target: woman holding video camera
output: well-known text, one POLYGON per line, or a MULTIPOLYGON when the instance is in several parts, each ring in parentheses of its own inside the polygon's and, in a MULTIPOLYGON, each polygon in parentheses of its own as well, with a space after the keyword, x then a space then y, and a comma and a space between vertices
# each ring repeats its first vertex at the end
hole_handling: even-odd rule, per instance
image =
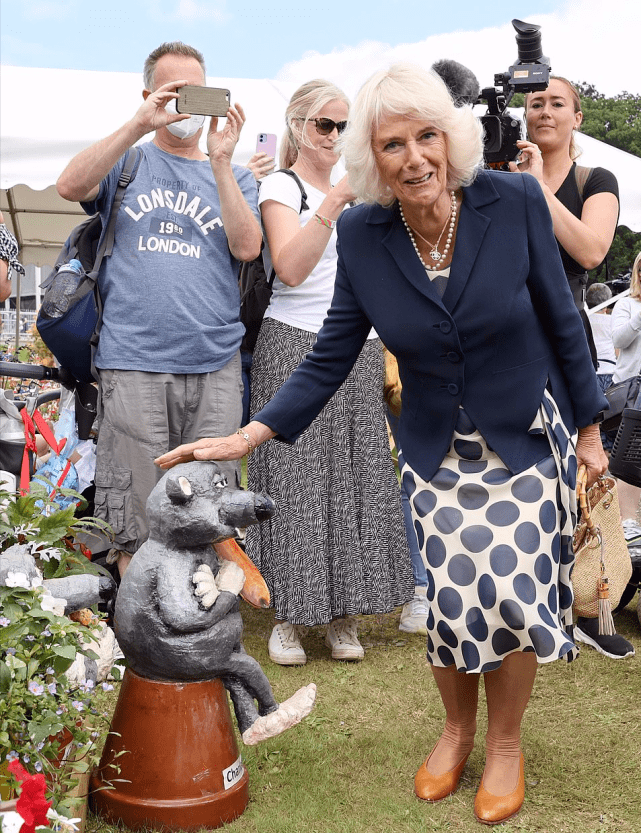
POLYGON ((602 168, 587 168, 575 165, 580 153, 573 139, 582 122, 581 102, 578 92, 572 84, 564 78, 551 76, 547 89, 527 94, 525 100, 525 112, 528 140, 516 142, 521 151, 518 162, 509 164, 512 171, 529 172, 539 181, 552 216, 554 230, 563 264, 577 307, 582 314, 589 342, 591 337, 585 309, 585 290, 588 278, 587 272, 602 263, 610 247, 615 233, 619 209, 617 180, 612 173, 602 168))
MULTIPOLYGON (((566 275, 583 321, 593 360, 596 365, 596 350, 589 321, 585 309, 585 294, 588 277, 587 270, 594 269, 604 260, 614 237, 619 212, 618 185, 615 176, 607 169, 576 166, 576 159, 581 155, 575 144, 574 137, 582 122, 581 102, 578 92, 570 82, 563 78, 551 76, 547 89, 525 95, 525 112, 528 140, 517 142, 521 152, 518 162, 509 164, 512 171, 529 172, 539 181, 552 216, 554 231, 566 275)), ((579 617, 575 634, 577 639, 590 645, 605 656, 615 659, 631 656, 635 651, 630 642, 619 635, 607 636, 598 634, 598 620, 579 617)))

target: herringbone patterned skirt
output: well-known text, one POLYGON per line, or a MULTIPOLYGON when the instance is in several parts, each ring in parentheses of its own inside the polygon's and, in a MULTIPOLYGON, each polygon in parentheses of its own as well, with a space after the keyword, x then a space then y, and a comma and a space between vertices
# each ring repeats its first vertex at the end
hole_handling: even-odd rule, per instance
MULTIPOLYGON (((247 553, 260 569, 270 589, 277 618, 308 626, 326 623, 339 616, 388 612, 413 597, 413 579, 401 508, 399 488, 390 453, 383 403, 384 362, 381 342, 377 339, 368 341, 347 380, 293 446, 275 440, 262 444, 248 461, 248 485, 251 490, 268 492, 277 504, 277 513, 270 521, 247 528, 247 553)), ((255 413, 273 396, 313 346, 316 335, 271 319, 264 320, 257 343, 252 370, 251 413, 255 413)))

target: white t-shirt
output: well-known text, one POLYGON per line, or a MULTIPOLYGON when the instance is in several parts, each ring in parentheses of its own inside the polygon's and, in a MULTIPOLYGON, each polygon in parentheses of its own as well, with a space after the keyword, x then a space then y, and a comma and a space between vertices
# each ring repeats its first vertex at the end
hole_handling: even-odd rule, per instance
POLYGON ((620 299, 615 304, 611 315, 612 323, 612 339, 615 348, 619 349, 619 354, 613 378, 613 383, 617 383, 639 374, 641 370, 641 302, 628 296, 620 299))
MULTIPOLYGON (((301 284, 293 287, 284 284, 275 276, 272 296, 264 317, 275 319, 294 327, 317 334, 321 327, 332 301, 337 264, 336 233, 334 228, 323 254, 317 265, 301 284)), ((298 213, 301 206, 301 193, 297 183, 290 175, 276 172, 262 179, 259 194, 259 206, 267 200, 273 200, 289 207, 298 213)), ((308 209, 298 215, 301 229, 310 221, 315 222, 314 217, 326 195, 318 189, 301 179, 306 193, 308 209)), ((272 272, 272 261, 266 234, 263 258, 267 276, 272 272)), ((377 337, 373 329, 368 338, 377 337)))
POLYGON ((597 354, 598 363, 597 374, 613 374, 616 366, 616 356, 614 346, 612 340, 612 318, 610 314, 595 313, 589 317, 592 332, 597 354))

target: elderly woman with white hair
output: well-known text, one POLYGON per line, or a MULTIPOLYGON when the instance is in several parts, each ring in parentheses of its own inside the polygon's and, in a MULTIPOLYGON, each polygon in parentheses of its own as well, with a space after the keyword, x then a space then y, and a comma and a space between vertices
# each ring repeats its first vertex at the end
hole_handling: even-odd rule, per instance
POLYGON ((374 75, 359 92, 345 137, 344 154, 351 187, 364 203, 340 217, 338 270, 332 306, 312 352, 279 391, 242 431, 247 435, 205 440, 176 449, 157 461, 164 468, 186 459, 234 459, 269 438, 293 443, 351 369, 372 325, 397 359, 403 388, 398 436, 405 460, 403 476, 412 506, 416 532, 428 574, 428 659, 445 708, 445 728, 414 779, 417 796, 435 802, 454 792, 474 744, 480 676, 484 677, 488 714, 485 767, 473 809, 479 822, 496 824, 517 813, 524 799, 524 776, 519 727, 533 687, 537 664, 574 656, 571 615, 571 539, 577 461, 586 465, 590 483, 606 470, 607 461, 599 439, 598 418, 606 403, 597 383, 580 320, 560 260, 545 199, 534 177, 482 170, 482 130, 468 107, 457 108, 439 77, 409 65, 397 65, 374 75))

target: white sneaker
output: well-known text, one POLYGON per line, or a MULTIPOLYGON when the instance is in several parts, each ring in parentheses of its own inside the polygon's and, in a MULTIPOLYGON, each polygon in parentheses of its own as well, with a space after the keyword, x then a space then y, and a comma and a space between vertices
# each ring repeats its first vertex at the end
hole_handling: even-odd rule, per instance
POLYGON ((641 541, 641 526, 637 523, 635 518, 627 518, 622 521, 622 525, 626 542, 628 546, 638 546, 641 541))
POLYGON ((325 639, 326 645, 331 648, 333 659, 342 660, 362 660, 364 657, 364 650, 357 637, 357 627, 356 620, 352 617, 335 619, 328 626, 325 639))
POLYGON ((427 635, 427 629, 426 622, 429 612, 429 605, 424 593, 417 592, 412 599, 405 604, 402 609, 399 626, 399 630, 408 633, 413 633, 423 635, 427 635))
POLYGON ((275 625, 268 642, 268 651, 270 659, 274 662, 281 665, 302 665, 306 663, 307 658, 304 650, 301 644, 296 626, 288 622, 282 622, 275 625))

